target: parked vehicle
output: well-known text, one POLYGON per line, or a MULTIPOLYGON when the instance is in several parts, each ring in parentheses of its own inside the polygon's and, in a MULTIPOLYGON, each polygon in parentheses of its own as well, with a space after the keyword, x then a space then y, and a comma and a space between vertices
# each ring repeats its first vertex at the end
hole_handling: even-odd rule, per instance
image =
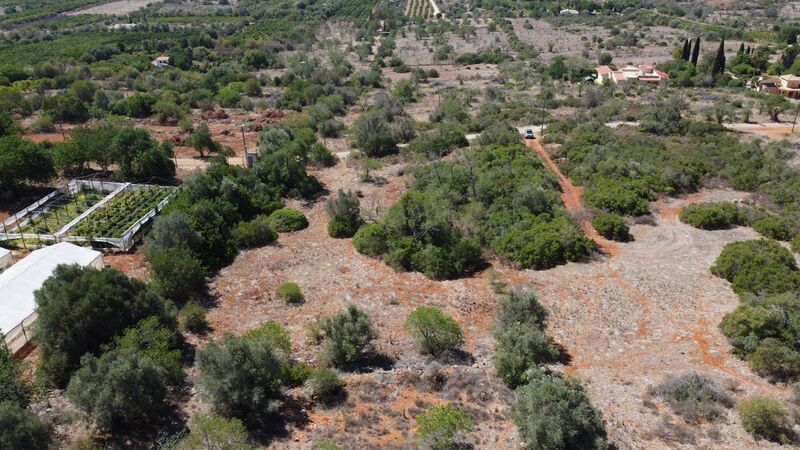
POLYGON ((535 139, 535 137, 533 131, 530 129, 526 129, 524 134, 524 138, 527 139, 535 139))

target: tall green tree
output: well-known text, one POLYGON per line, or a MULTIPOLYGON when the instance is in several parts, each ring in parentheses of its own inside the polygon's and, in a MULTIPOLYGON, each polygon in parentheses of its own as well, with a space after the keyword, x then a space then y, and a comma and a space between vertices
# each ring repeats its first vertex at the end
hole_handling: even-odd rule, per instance
POLYGON ((691 54, 691 47, 690 40, 686 39, 684 43, 682 51, 681 59, 685 61, 689 61, 691 54))
POLYGON ((716 77, 723 73, 725 69, 726 61, 724 45, 724 38, 722 38, 716 54, 712 65, 711 72, 712 76, 716 77))
POLYGON ((694 46, 692 52, 691 58, 691 62, 695 67, 697 64, 699 56, 700 44, 700 38, 699 36, 695 39, 694 46))
POLYGON ((24 182, 46 182, 55 175, 52 159, 48 153, 43 150, 41 146, 31 141, 12 134, 4 137, 0 137, 0 189, 12 189, 24 182))

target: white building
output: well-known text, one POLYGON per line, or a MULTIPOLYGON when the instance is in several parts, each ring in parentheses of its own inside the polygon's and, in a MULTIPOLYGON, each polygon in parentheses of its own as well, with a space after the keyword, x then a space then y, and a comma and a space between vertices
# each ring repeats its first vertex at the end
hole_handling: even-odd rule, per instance
POLYGON ((166 67, 170 65, 170 60, 169 56, 166 56, 163 55, 156 57, 151 63, 158 68, 161 68, 166 67))
POLYGON ((656 69, 653 65, 643 64, 638 66, 630 65, 625 66, 615 71, 606 65, 596 67, 597 76, 595 82, 602 85, 606 82, 611 82, 615 84, 620 84, 630 82, 637 82, 647 84, 664 85, 669 78, 668 74, 656 69))
POLYGON ((4 271, 6 268, 10 267, 13 263, 13 258, 10 250, 0 247, 0 272, 4 271))
POLYGON ((10 350, 15 353, 21 349, 30 339, 30 326, 36 319, 36 306, 34 298, 34 294, 52 274, 58 265, 65 264, 77 264, 84 267, 102 268, 104 265, 101 252, 63 242, 34 251, 0 274, 0 332, 5 333, 5 343, 10 350))

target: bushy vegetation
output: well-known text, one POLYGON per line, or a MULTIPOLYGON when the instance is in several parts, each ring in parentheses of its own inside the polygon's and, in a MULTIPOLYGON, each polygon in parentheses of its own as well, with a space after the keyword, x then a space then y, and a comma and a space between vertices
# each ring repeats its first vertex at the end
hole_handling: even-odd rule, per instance
POLYGON ((290 232, 302 230, 308 227, 308 221, 304 214, 300 211, 289 208, 283 208, 273 212, 269 217, 272 227, 279 232, 290 232))
POLYGON ((679 216, 681 221, 697 228, 708 230, 713 230, 726 229, 741 224, 743 219, 739 209, 737 205, 726 202, 706 202, 704 203, 696 203, 688 205, 682 209, 679 216))
POLYGON ((523 291, 512 291, 502 296, 499 302, 492 331, 495 338, 499 343, 493 361, 498 375, 509 387, 516 387, 526 382, 528 372, 540 364, 554 362, 560 355, 560 349, 545 332, 545 324, 548 314, 547 310, 541 305, 533 292, 523 291))
POLYGON ((372 349, 372 342, 376 334, 366 313, 356 306, 351 304, 344 310, 331 317, 326 318, 321 325, 324 336, 324 341, 320 356, 322 361, 327 364, 342 368, 351 368, 364 358, 372 349))
POLYGON ((275 241, 278 237, 277 232, 273 229, 272 222, 269 216, 261 215, 250 221, 240 222, 233 230, 233 238, 236 242, 238 248, 252 248, 267 245, 275 241))
POLYGON ((416 308, 407 318, 404 326, 411 334, 418 347, 424 352, 438 357, 447 352, 452 352, 463 344, 463 337, 461 329, 456 320, 443 314, 438 308, 424 306, 416 308))
POLYGON ((758 437, 784 444, 794 443, 795 435, 791 427, 791 423, 786 408, 776 399, 769 397, 753 397, 739 402, 736 408, 745 430, 758 437))
POLYGON ((665 377, 662 383, 650 389, 650 393, 663 399, 672 407, 675 412, 689 422, 698 422, 702 420, 716 420, 723 416, 725 408, 731 408, 734 403, 733 398, 726 392, 721 389, 715 381, 704 375, 696 372, 687 372, 676 375, 669 375, 665 377))
POLYGON ((41 352, 38 369, 39 375, 47 382, 60 386, 66 385, 73 371, 77 369, 84 354, 98 355, 103 347, 124 330, 151 316, 156 316, 164 325, 175 328, 174 314, 166 302, 141 281, 129 278, 117 270, 108 268, 100 270, 62 265, 57 268, 54 273, 35 294, 38 318, 34 326, 34 337, 41 352))
POLYGON ((601 214, 592 219, 592 225, 599 234, 604 237, 615 241, 626 242, 631 240, 630 230, 623 217, 615 214, 601 214))
POLYGON ((237 450, 251 450, 255 447, 249 443, 249 437, 245 426, 239 419, 233 418, 229 419, 211 414, 203 413, 195 413, 189 425, 190 433, 177 444, 177 450, 194 450, 199 448, 237 450))
POLYGON ((360 203, 358 197, 353 193, 349 191, 344 191, 340 189, 335 198, 331 198, 326 204, 326 212, 329 218, 327 229, 329 236, 336 238, 348 238, 354 235, 363 222, 360 212, 360 203))
POLYGON ((164 248, 155 248, 147 252, 146 258, 150 268, 151 284, 156 292, 165 298, 171 300, 177 304, 182 304, 200 294, 205 288, 205 270, 201 262, 192 251, 183 246, 164 248))
POLYGON ((299 286, 295 283, 282 283, 276 290, 276 296, 279 300, 283 301, 288 304, 298 304, 304 302, 304 296, 299 286))
POLYGON ((468 413, 461 408, 455 407, 449 404, 440 404, 429 408, 414 418, 417 426, 417 433, 422 442, 434 449, 439 450, 444 450, 453 448, 455 443, 455 439, 458 433, 471 431, 474 424, 468 413))
POLYGON ((0 401, 0 450, 37 449, 46 449, 51 441, 51 427, 31 411, 20 406, 11 401, 0 401))
POLYGON ((335 371, 328 368, 320 368, 312 371, 310 376, 306 382, 306 386, 312 396, 323 403, 331 403, 341 394, 344 386, 344 382, 335 371))
POLYGON ((752 293, 759 295, 777 294, 789 291, 796 291, 800 285, 800 273, 797 268, 792 253, 773 240, 754 240, 731 243, 726 246, 711 268, 712 273, 731 282, 734 290, 739 294, 752 293))
POLYGON ((202 392, 207 396, 216 412, 228 417, 236 417, 245 420, 256 420, 271 412, 275 412, 279 404, 280 390, 287 367, 287 363, 284 356, 275 350, 271 340, 257 336, 246 338, 238 338, 229 334, 225 334, 220 344, 211 343, 197 353, 196 361, 199 374, 197 383, 202 392))
POLYGON ((481 247, 486 247, 523 267, 540 269, 584 258, 593 248, 592 242, 583 236, 563 209, 556 191, 556 181, 531 151, 521 145, 500 146, 488 144, 479 150, 469 152, 455 161, 437 161, 418 169, 412 189, 404 194, 400 201, 391 208, 382 222, 363 226, 353 238, 354 247, 361 253, 381 258, 394 269, 419 271, 433 279, 451 279, 467 274, 481 263, 481 247))

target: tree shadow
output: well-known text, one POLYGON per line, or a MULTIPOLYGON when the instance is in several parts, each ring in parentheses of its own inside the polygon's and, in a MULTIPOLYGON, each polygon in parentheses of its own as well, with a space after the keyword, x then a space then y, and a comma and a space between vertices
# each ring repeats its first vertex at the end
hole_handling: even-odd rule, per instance
POLYGON ((266 414, 256 419, 249 420, 246 425, 254 441, 260 445, 266 447, 273 441, 277 439, 284 439, 290 437, 293 428, 300 429, 304 429, 310 422, 307 411, 311 409, 312 403, 306 399, 302 398, 284 397, 280 406, 276 412, 272 414, 266 414))
POLYGON ((371 372, 377 369, 389 370, 394 367, 395 361, 391 356, 381 352, 370 352, 359 360, 353 368, 353 372, 371 372))

